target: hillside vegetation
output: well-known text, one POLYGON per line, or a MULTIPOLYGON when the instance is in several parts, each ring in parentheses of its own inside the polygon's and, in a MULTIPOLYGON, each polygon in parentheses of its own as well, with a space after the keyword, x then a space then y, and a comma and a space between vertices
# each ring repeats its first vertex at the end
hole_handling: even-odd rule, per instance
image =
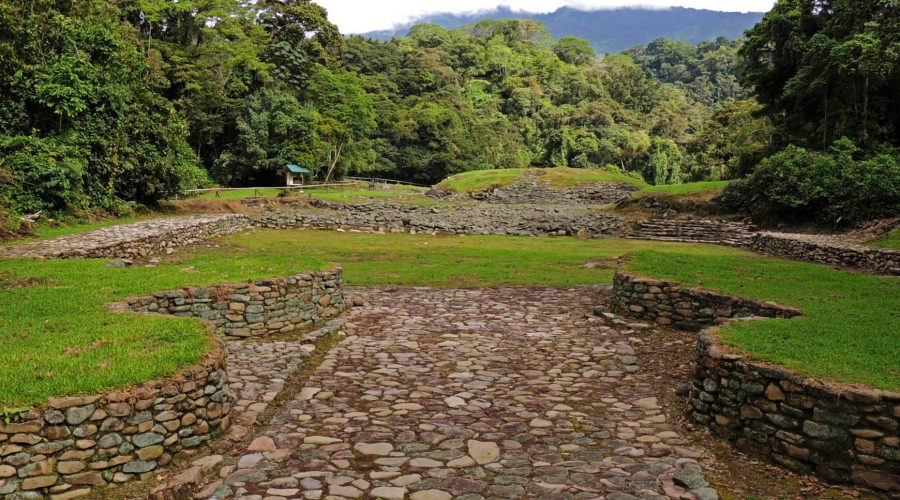
MULTIPOLYGON (((408 35, 384 42, 357 36, 344 39, 323 8, 309 0, 217 1, 50 2, 30 0, 0 4, 0 219, 42 211, 53 216, 91 212, 124 214, 198 186, 281 186, 286 162, 309 167, 312 179, 326 181, 357 172, 431 184, 461 172, 508 168, 555 167, 618 170, 655 186, 732 179, 723 199, 733 209, 774 224, 789 218, 836 227, 897 214, 900 202, 900 69, 900 14, 891 0, 834 0, 824 9, 815 0, 781 0, 741 39, 718 38, 693 44, 662 38, 604 57, 575 31, 559 34, 534 19, 481 20, 449 30, 431 23, 412 26, 408 35)), ((645 21, 685 12, 677 9, 661 12, 630 10, 645 21)), ((636 24, 622 21, 594 31, 610 32, 636 24)), ((591 17, 579 11, 565 11, 566 17, 591 17)))
POLYGON ((721 37, 735 39, 761 19, 763 13, 744 13, 674 7, 666 9, 624 8, 591 10, 563 7, 549 13, 532 13, 513 10, 507 7, 498 7, 497 9, 468 14, 437 13, 424 16, 392 29, 365 33, 367 37, 386 41, 396 37, 406 36, 416 24, 434 24, 451 29, 487 20, 524 19, 534 20, 546 25, 551 35, 557 38, 572 36, 586 39, 596 52, 603 54, 618 53, 636 45, 644 45, 659 37, 695 44, 721 37))

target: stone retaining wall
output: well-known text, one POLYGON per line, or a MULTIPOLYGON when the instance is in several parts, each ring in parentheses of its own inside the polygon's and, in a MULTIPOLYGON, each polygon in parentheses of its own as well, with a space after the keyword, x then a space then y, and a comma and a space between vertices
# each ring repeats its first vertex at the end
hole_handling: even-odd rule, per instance
POLYGON ((746 246, 750 244, 753 234, 753 227, 743 223, 703 219, 697 220, 660 219, 652 219, 636 223, 633 229, 625 234, 626 238, 650 240, 685 242, 695 242, 736 246, 746 246))
POLYGON ((626 221, 623 217, 588 209, 576 207, 527 206, 511 207, 494 205, 425 207, 407 205, 318 203, 324 210, 269 212, 254 219, 257 226, 267 228, 293 228, 336 229, 399 233, 403 232, 416 233, 483 234, 524 236, 547 235, 579 235, 588 237, 617 234, 623 229, 626 221))
POLYGON ((834 266, 856 268, 882 274, 900 275, 900 251, 862 246, 836 240, 827 236, 762 232, 754 235, 750 246, 756 252, 834 266))
POLYGON ((744 356, 725 352, 718 344, 713 330, 701 334, 693 379, 690 416, 695 422, 709 426, 717 433, 727 438, 743 451, 767 458, 795 472, 814 473, 833 482, 852 483, 889 492, 900 492, 900 393, 867 389, 847 388, 797 377, 784 369, 755 362, 744 356))
POLYGON ((94 487, 146 478, 152 475, 156 469, 169 463, 176 454, 199 446, 228 428, 233 398, 227 386, 224 349, 220 340, 219 345, 198 366, 186 369, 171 379, 150 382, 124 390, 93 396, 52 398, 45 407, 32 409, 19 421, 0 424, 0 497, 26 499, 47 497, 59 500, 84 496, 94 487))
POLYGON ((197 317, 211 322, 219 332, 232 337, 252 337, 290 331, 317 323, 336 316, 344 310, 342 273, 339 268, 331 271, 306 272, 279 278, 260 280, 254 282, 203 287, 187 287, 183 289, 156 293, 152 295, 127 299, 125 305, 131 311, 197 317))
POLYGON ((693 331, 734 318, 755 316, 777 318, 787 318, 802 315, 800 310, 773 303, 735 297, 720 293, 697 288, 687 287, 670 282, 649 278, 640 277, 618 271, 614 277, 612 304, 617 313, 640 319, 693 331))
POLYGON ((251 221, 247 216, 232 214, 224 215, 204 215, 167 218, 106 227, 90 231, 62 236, 51 240, 20 244, 0 249, 0 258, 19 258, 23 257, 50 258, 137 258, 159 253, 172 253, 176 247, 192 244, 209 238, 238 232, 251 226, 251 221))

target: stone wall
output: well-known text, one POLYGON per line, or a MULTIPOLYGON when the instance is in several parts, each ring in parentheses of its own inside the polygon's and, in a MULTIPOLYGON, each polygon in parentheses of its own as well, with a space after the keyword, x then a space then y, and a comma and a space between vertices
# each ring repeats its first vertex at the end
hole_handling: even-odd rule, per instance
POLYGON ((787 234, 781 233, 762 232, 754 235, 750 246, 756 252, 834 266, 855 268, 881 274, 900 275, 900 251, 894 250, 868 247, 840 241, 832 237, 817 235, 787 234))
POLYGON ((394 204, 344 204, 319 202, 320 210, 270 212, 255 218, 255 225, 266 228, 300 228, 358 230, 376 232, 389 232, 471 234, 513 235, 520 236, 553 235, 579 235, 588 237, 617 234, 624 228, 626 221, 623 217, 581 207, 524 206, 510 207, 499 205, 453 205, 437 207, 428 207, 394 204))
POLYGON ((32 409, 20 420, 10 423, 0 422, 0 498, 40 498, 67 499, 85 495, 94 487, 146 478, 152 475, 156 469, 167 464, 180 452, 197 447, 228 428, 233 398, 227 386, 224 349, 220 340, 217 348, 198 365, 184 370, 173 378, 143 384, 123 390, 95 396, 52 398, 45 407, 32 409))
POLYGON ((717 433, 727 438, 743 451, 767 458, 789 469, 803 473, 814 473, 833 482, 852 483, 888 492, 900 492, 900 393, 846 387, 800 378, 781 368, 764 365, 741 355, 728 353, 718 344, 713 330, 701 334, 693 379, 690 416, 695 422, 709 426, 717 433))
POLYGON ((671 219, 653 219, 636 223, 633 229, 626 233, 625 237, 634 239, 721 244, 736 246, 747 246, 751 243, 753 227, 744 223, 705 219, 693 220, 671 219))
POLYGON ((628 273, 616 272, 612 292, 612 306, 617 313, 640 319, 693 331, 733 318, 750 317, 790 318, 801 315, 801 310, 769 302, 735 297, 720 293, 697 288, 681 286, 675 283, 649 278, 638 277, 628 273))
POLYGON ((156 293, 152 295, 127 299, 124 306, 132 311, 198 317, 211 322, 217 331, 231 337, 252 337, 290 331, 317 323, 336 316, 344 310, 342 273, 339 268, 331 271, 305 272, 290 276, 245 283, 199 287, 187 287, 182 289, 156 293))
POLYGON ((17 258, 26 257, 49 258, 135 258, 161 253, 171 253, 179 246, 189 245, 209 238, 238 232, 250 227, 251 221, 247 216, 232 214, 223 215, 205 215, 167 218, 106 227, 90 231, 62 236, 51 240, 20 244, 0 249, 0 258, 17 258))

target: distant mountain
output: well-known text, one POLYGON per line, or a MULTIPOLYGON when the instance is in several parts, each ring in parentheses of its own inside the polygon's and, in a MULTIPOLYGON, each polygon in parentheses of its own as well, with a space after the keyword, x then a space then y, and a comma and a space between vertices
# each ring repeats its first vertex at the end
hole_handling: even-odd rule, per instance
POLYGON ((362 34, 369 37, 384 40, 407 35, 410 27, 424 23, 432 23, 447 28, 454 28, 488 19, 498 20, 511 18, 530 19, 544 23, 554 38, 575 36, 587 39, 598 53, 617 53, 637 45, 644 45, 661 36, 694 44, 720 37, 737 38, 761 19, 764 13, 723 12, 676 7, 664 9, 626 8, 585 11, 566 6, 548 14, 538 14, 514 11, 506 7, 499 7, 493 10, 470 14, 438 13, 419 18, 390 30, 378 31, 362 34))

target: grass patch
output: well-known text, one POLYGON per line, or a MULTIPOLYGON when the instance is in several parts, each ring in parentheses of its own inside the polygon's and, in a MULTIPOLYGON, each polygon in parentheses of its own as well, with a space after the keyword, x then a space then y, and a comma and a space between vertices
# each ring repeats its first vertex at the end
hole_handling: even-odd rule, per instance
POLYGON ((582 169, 563 167, 541 169, 525 169, 521 168, 511 169, 476 170, 454 175, 437 184, 437 188, 458 193, 475 193, 506 186, 512 183, 527 171, 538 175, 542 181, 555 188, 564 188, 597 183, 609 182, 624 183, 642 187, 647 186, 643 181, 623 174, 597 169, 582 169))
POLYGON ((773 301, 802 309, 805 316, 788 320, 763 320, 730 324, 722 330, 724 342, 756 357, 792 368, 802 373, 843 382, 855 382, 892 390, 900 389, 900 282, 897 277, 882 277, 838 270, 815 264, 758 257, 752 254, 709 254, 701 256, 666 249, 636 252, 628 268, 640 274, 720 291, 737 296, 773 301))
POLYGON ((183 286, 235 282, 290 274, 304 270, 327 268, 337 261, 343 265, 348 285, 482 286, 502 283, 552 285, 609 283, 612 269, 583 269, 583 264, 589 260, 615 257, 648 245, 634 240, 583 241, 572 238, 440 237, 425 235, 371 235, 351 233, 271 230, 237 235, 219 240, 220 248, 200 247, 168 257, 158 267, 108 268, 103 260, 0 260, 0 407, 39 403, 54 395, 93 393, 175 373, 180 367, 197 362, 210 344, 201 323, 195 319, 118 314, 109 310, 105 304, 129 297, 183 286))
POLYGON ((638 192, 638 195, 667 194, 673 196, 685 196, 714 193, 723 190, 729 181, 707 181, 703 182, 697 182, 680 184, 662 185, 649 186, 645 187, 638 192))
POLYGON ((900 250, 900 230, 893 230, 873 240, 868 243, 870 246, 889 249, 900 250))
POLYGON ((262 230, 217 239, 218 248, 200 245, 165 258, 158 267, 108 268, 102 260, 0 260, 0 407, 39 403, 54 395, 93 393, 167 375, 197 361, 210 344, 201 323, 195 319, 116 314, 104 304, 125 298, 183 286, 235 282, 325 268, 340 262, 347 285, 459 286, 473 287, 503 284, 532 285, 586 285, 610 283, 616 258, 633 253, 629 267, 638 273, 724 291, 736 295, 769 299, 804 309, 804 318, 734 324, 726 329, 726 341, 754 354, 810 374, 895 389, 900 387, 897 371, 900 291, 897 279, 835 270, 817 265, 758 257, 745 251, 725 247, 613 239, 581 240, 573 238, 480 236, 379 235, 317 231, 262 230), (585 266, 588 262, 611 264, 585 266))

